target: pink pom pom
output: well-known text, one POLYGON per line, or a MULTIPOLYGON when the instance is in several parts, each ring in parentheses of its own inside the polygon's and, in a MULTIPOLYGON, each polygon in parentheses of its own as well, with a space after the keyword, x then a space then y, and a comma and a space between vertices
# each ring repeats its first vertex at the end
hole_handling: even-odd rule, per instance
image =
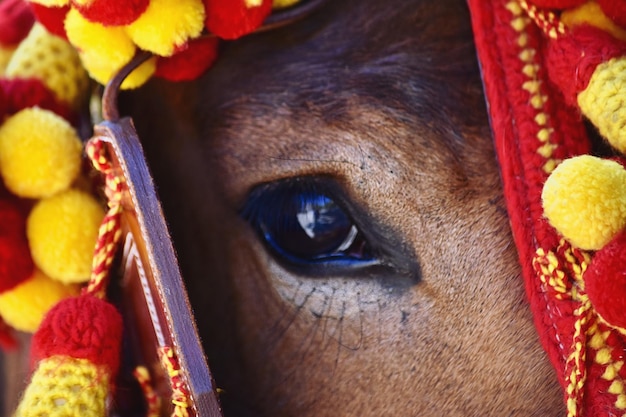
POLYGON ((626 330, 626 232, 622 232, 603 248, 597 252, 584 275, 585 289, 593 307, 606 322, 614 327, 626 330))
POLYGON ((172 81, 187 81, 195 79, 204 73, 214 62, 217 56, 218 39, 213 37, 206 37, 193 40, 188 43, 188 48, 176 53, 171 58, 159 57, 155 76, 172 81))

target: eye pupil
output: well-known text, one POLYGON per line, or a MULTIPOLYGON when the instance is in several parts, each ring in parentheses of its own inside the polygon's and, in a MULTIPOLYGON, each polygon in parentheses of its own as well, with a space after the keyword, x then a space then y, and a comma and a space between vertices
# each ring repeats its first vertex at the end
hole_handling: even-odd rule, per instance
POLYGON ((379 262, 372 254, 368 243, 345 208, 335 198, 337 190, 330 186, 325 186, 321 180, 296 178, 261 185, 251 192, 241 214, 257 231, 269 250, 278 260, 285 261, 293 266, 318 265, 356 268, 368 265, 374 265, 379 262))
POLYGON ((287 197, 281 214, 281 219, 275 224, 268 222, 263 222, 261 226, 267 238, 282 250, 288 253, 304 259, 315 258, 334 254, 346 241, 353 226, 351 221, 342 209, 331 199, 324 195, 308 193, 295 193, 287 197))

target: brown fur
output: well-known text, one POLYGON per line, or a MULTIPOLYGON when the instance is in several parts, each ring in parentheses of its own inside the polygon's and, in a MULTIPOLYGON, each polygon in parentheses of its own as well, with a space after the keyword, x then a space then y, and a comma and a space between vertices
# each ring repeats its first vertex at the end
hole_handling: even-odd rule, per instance
POLYGON ((157 82, 124 97, 126 110, 136 119, 171 227, 211 366, 222 390, 226 416, 558 416, 564 414, 558 385, 533 328, 504 208, 465 4, 460 0, 419 1, 335 0, 298 25, 224 45, 218 64, 200 81, 180 86, 157 82), (396 250, 396 262, 384 273, 304 276, 278 263, 238 213, 252 187, 280 179, 315 175, 335 184, 380 241, 396 250))

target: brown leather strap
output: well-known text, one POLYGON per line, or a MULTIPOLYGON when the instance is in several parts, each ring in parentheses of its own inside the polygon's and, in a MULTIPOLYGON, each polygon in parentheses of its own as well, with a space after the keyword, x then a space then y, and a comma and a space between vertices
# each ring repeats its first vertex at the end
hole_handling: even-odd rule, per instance
POLYGON ((122 265, 122 308, 137 361, 149 368, 157 393, 163 400, 164 406, 163 413, 172 413, 170 381, 159 361, 158 348, 165 346, 173 348, 179 362, 183 379, 189 394, 189 411, 191 416, 221 417, 222 415, 214 384, 195 325, 192 312, 184 286, 171 240, 157 195, 144 156, 143 151, 131 120, 125 117, 115 122, 105 121, 95 127, 95 135, 108 144, 108 152, 115 169, 124 179, 122 203, 122 240, 124 247, 122 265))

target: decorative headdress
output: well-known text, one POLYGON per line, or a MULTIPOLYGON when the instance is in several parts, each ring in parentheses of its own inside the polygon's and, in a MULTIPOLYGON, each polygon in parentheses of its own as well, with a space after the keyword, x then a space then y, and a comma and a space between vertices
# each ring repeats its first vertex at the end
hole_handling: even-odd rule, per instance
POLYGON ((626 2, 610 0, 469 0, 475 37, 510 219, 522 266, 525 283, 539 336, 563 387, 568 417, 626 415, 626 174, 623 157, 626 149, 626 2), (592 139, 597 131, 614 150, 605 157, 600 157, 592 139))

